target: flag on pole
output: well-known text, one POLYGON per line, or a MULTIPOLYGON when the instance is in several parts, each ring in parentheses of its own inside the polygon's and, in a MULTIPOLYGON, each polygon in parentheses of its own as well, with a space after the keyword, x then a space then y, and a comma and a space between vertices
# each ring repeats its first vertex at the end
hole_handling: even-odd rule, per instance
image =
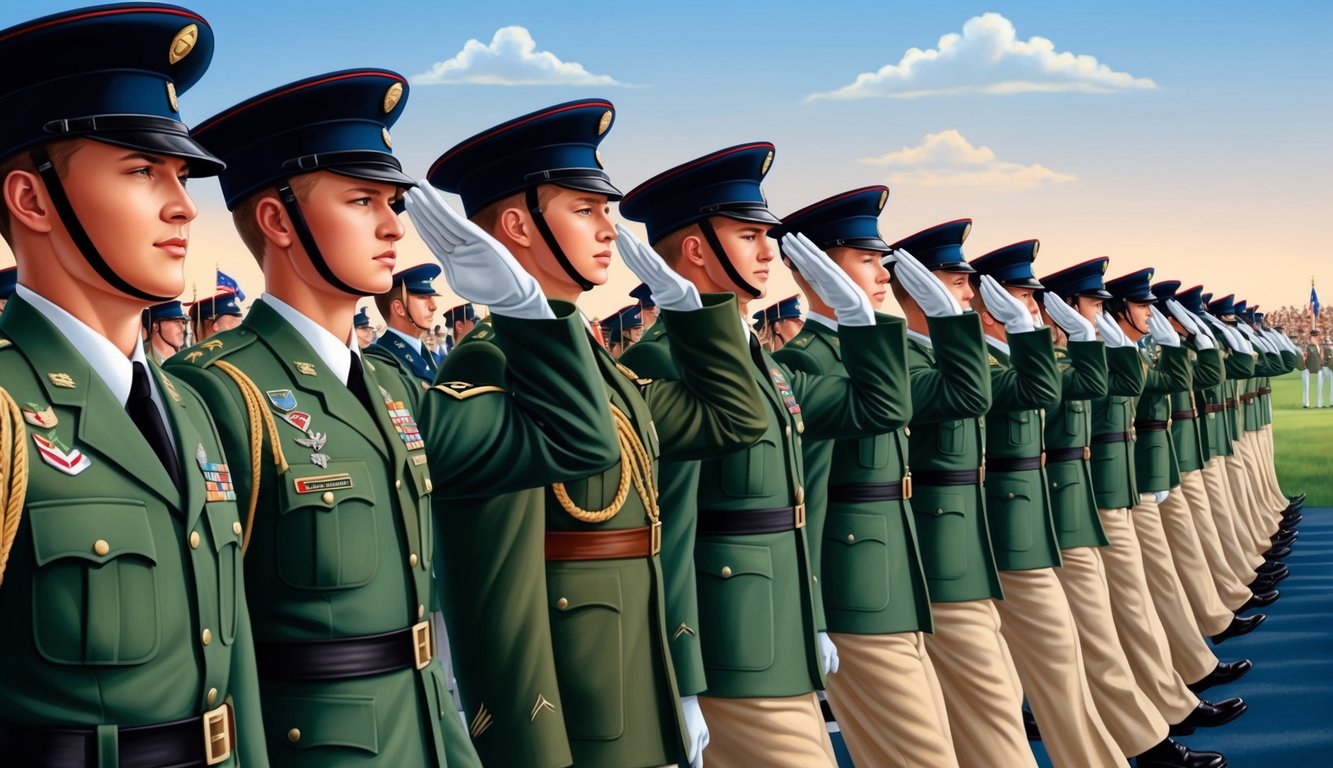
POLYGON ((1312 279, 1311 283, 1310 304, 1310 308, 1313 315, 1316 319, 1319 317, 1320 309, 1320 305, 1313 278, 1312 279))
POLYGON ((219 291, 233 291, 236 295, 238 301, 245 301, 245 294, 241 290, 237 281, 219 269, 216 273, 216 284, 219 291))

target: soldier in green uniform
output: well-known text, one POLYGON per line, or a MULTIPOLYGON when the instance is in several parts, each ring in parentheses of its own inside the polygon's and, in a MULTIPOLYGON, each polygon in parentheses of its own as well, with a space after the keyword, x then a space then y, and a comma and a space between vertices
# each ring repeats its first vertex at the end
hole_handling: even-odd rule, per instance
POLYGON ((1254 439, 1255 444, 1256 462, 1259 466, 1261 488, 1266 493, 1272 508, 1281 509, 1284 514, 1292 508, 1295 497, 1289 497, 1283 493, 1277 480, 1272 441, 1272 422, 1273 418, 1271 377, 1281 375, 1296 370, 1299 366, 1299 353, 1285 335, 1263 326, 1263 315, 1256 306, 1249 307, 1246 318, 1257 340, 1266 346, 1266 356, 1269 366, 1268 375, 1263 378, 1257 389, 1257 399, 1259 428, 1254 439))
MULTIPOLYGON (((710 734, 695 696, 679 692, 673 672, 670 638, 681 630, 663 621, 668 580, 690 565, 687 551, 662 551, 663 521, 678 514, 660 493, 660 460, 711 459, 761 438, 766 422, 759 410, 763 398, 744 364, 745 348, 732 296, 701 294, 625 231, 611 227, 608 203, 621 197, 602 167, 597 149, 615 119, 610 102, 592 99, 558 105, 492 127, 445 152, 430 168, 430 184, 460 195, 467 215, 514 255, 549 299, 571 303, 607 278, 613 240, 630 269, 649 285, 663 310, 659 324, 673 345, 679 376, 661 380, 620 365, 582 328, 582 346, 597 362, 586 395, 609 403, 617 423, 609 434, 621 444, 620 462, 599 474, 571 473, 545 488, 521 493, 484 493, 449 509, 446 519, 446 614, 459 659, 489 661, 459 665, 459 685, 474 740, 485 763, 498 765, 654 768, 667 764, 701 764, 710 734)), ((496 374, 517 360, 497 355, 492 327, 482 324, 451 353, 439 377, 447 388, 459 377, 496 374)), ((409 193, 408 206, 437 254, 450 239, 428 223, 449 212, 440 194, 430 189, 409 193)))
POLYGON ((1063 379, 1054 351, 1051 330, 1037 325, 1039 310, 1033 294, 1042 288, 1031 269, 1040 244, 1032 239, 998 249, 972 260, 973 309, 980 315, 988 347, 993 401, 985 419, 985 505, 1004 598, 997 603, 1003 633, 1028 702, 1055 765, 1115 766, 1125 759, 1096 709, 1085 673, 1079 637, 1072 611, 1055 570, 1061 563, 1045 469, 1044 429, 1047 410, 1055 410, 1060 404, 1063 379))
POLYGON ((629 292, 629 296, 637 300, 643 327, 645 333, 653 327, 659 316, 660 310, 652 296, 651 288, 645 283, 641 284, 629 292))
POLYGON ((597 380, 577 312, 569 305, 552 308, 509 256, 471 228, 460 228, 447 264, 455 291, 494 307, 496 336, 513 361, 508 374, 459 380, 425 393, 419 411, 413 408, 418 392, 390 367, 357 355, 351 329, 358 299, 387 290, 404 228, 395 211, 405 188, 413 185, 390 152, 388 128, 403 111, 408 87, 400 75, 377 69, 333 72, 280 87, 235 106, 203 124, 195 135, 229 163, 221 185, 239 231, 264 269, 268 289, 241 326, 177 356, 171 367, 206 392, 225 442, 238 458, 238 495, 250 503, 246 581, 261 598, 251 603, 270 757, 277 764, 296 766, 474 766, 480 764, 450 700, 425 613, 431 602, 434 529, 431 492, 446 510, 450 499, 602 470, 614 460, 617 446, 604 399, 582 394, 597 380))
MULTIPOLYGON (((853 759, 865 765, 957 765, 939 680, 925 647, 924 634, 931 631, 930 600, 916 538, 905 427, 869 437, 834 440, 803 440, 802 451, 807 497, 807 538, 811 544, 811 569, 821 584, 827 629, 839 652, 839 672, 828 675, 828 699, 853 759)), ((890 192, 886 186, 871 186, 836 195, 787 216, 767 234, 774 239, 798 231, 820 247, 878 307, 888 293, 888 272, 880 261, 890 251, 878 232, 878 216, 890 192)), ((834 310, 822 300, 798 270, 792 275, 810 302, 804 328, 773 357, 787 368, 820 375, 847 376, 834 310)), ((897 390, 908 394, 905 322, 901 333, 891 361, 899 365, 897 390)))
POLYGON ((195 301, 190 305, 189 312, 191 328, 191 343, 196 344, 207 339, 216 334, 234 328, 240 324, 244 314, 238 304, 236 294, 231 291, 224 291, 211 297, 195 301))
POLYGON ((185 333, 189 319, 178 299, 151 305, 144 314, 145 328, 148 335, 145 345, 145 349, 149 357, 159 365, 178 352, 185 344, 185 333))
MULTIPOLYGON (((674 489, 697 482, 697 523, 694 553, 698 593, 698 636, 707 693, 698 697, 713 734, 709 765, 809 766, 834 764, 835 759, 814 690, 823 687, 823 673, 837 670, 837 649, 827 635, 806 533, 807 502, 801 440, 864 437, 900 428, 910 412, 910 402, 892 386, 901 368, 901 324, 875 314, 865 294, 810 241, 790 234, 782 238, 782 250, 836 315, 847 375, 813 375, 781 366, 751 335, 749 350, 737 350, 735 359, 758 386, 766 426, 759 442, 693 468, 675 467, 691 477, 669 481, 674 489)), ((702 291, 732 293, 740 304, 728 323, 742 324, 751 301, 763 296, 775 250, 764 235, 779 221, 768 209, 760 186, 775 153, 771 143, 758 142, 726 148, 659 174, 627 194, 620 207, 624 217, 646 223, 649 240, 673 269, 702 291)), ((653 374, 678 378, 667 358, 683 354, 681 343, 655 339, 641 342, 657 360, 653 374)), ((689 616, 690 610, 676 606, 674 615, 689 616)), ((659 305, 664 295, 653 289, 659 305)))
POLYGON ((375 296, 375 303, 386 323, 386 331, 368 351, 371 356, 386 361, 410 378, 424 390, 433 384, 437 370, 433 355, 423 342, 422 333, 431 333, 432 319, 436 309, 435 299, 438 295, 432 281, 440 275, 441 269, 437 264, 421 264, 395 273, 391 290, 375 296))
POLYGON ((73 10, 0 31, 0 68, 7 74, 0 102, 0 165, 6 200, 0 231, 14 252, 23 279, 0 321, 0 377, 5 435, 0 564, 0 758, 5 765, 72 768, 268 765, 241 562, 241 525, 226 456, 203 401, 195 391, 148 360, 141 343, 141 311, 182 292, 187 244, 197 209, 184 189, 185 177, 217 174, 223 163, 190 138, 176 100, 204 74, 213 53, 213 32, 204 18, 180 7, 117 5, 73 10))
POLYGON ((1304 348, 1302 370, 1302 407, 1308 409, 1310 405, 1310 388, 1311 378, 1315 378, 1316 394, 1316 408, 1323 408, 1323 392, 1321 371, 1324 367, 1321 350, 1321 338, 1319 329, 1312 329, 1309 335, 1309 341, 1304 348))

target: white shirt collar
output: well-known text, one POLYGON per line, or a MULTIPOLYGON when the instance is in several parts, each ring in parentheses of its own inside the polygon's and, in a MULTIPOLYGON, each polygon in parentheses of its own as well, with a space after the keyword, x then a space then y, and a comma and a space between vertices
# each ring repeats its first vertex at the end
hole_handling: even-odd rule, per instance
POLYGON ((419 356, 423 354, 423 342, 421 339, 412 337, 395 328, 386 326, 386 330, 396 335, 409 344, 410 348, 417 352, 419 356))
POLYGON ((296 329, 330 370, 343 382, 347 380, 351 365, 351 354, 361 355, 355 341, 355 336, 349 319, 349 339, 340 340, 328 331, 296 309, 271 294, 264 294, 261 298, 265 303, 296 329))
POLYGON ((838 326, 837 321, 808 309, 806 317, 807 322, 813 321, 820 324, 833 331, 838 331, 838 326))
POLYGON ((930 337, 908 328, 906 332, 909 338, 913 339, 931 349, 933 349, 933 344, 930 337))
POLYGON ((1009 346, 1007 342, 1001 341, 989 335, 984 336, 986 343, 1000 351, 1007 356, 1011 355, 1009 346))

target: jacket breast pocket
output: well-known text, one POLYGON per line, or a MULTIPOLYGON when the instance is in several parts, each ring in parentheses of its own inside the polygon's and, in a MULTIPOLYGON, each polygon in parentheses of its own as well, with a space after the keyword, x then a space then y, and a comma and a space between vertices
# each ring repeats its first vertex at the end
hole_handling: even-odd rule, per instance
POLYGON ((241 544, 241 530, 235 506, 231 502, 223 503, 214 502, 206 505, 205 518, 208 525, 217 560, 217 575, 219 622, 219 635, 223 644, 230 645, 235 638, 240 596, 243 582, 241 544))
POLYGON ((375 507, 376 500, 366 464, 360 460, 331 461, 326 468, 300 474, 294 469, 285 476, 278 525, 279 574, 284 581, 296 588, 327 590, 355 588, 370 582, 378 570, 378 541, 375 507))
POLYGON ((578 739, 612 741, 623 735, 624 723, 622 596, 620 578, 614 571, 596 570, 580 571, 557 567, 548 570, 547 594, 557 674, 561 682, 560 691, 566 711, 577 714, 566 719, 566 727, 571 737, 578 739))
POLYGON ((157 654, 161 631, 156 549, 146 506, 140 501, 96 498, 33 503, 28 509, 28 523, 32 532, 36 567, 32 583, 32 628, 35 645, 43 657, 55 663, 79 665, 134 665, 149 661, 157 654))
POLYGON ((369 696, 333 695, 288 696, 272 695, 263 697, 263 712, 269 744, 269 751, 275 761, 280 762, 278 755, 320 750, 302 758, 301 764, 316 764, 304 762, 315 755, 324 755, 329 760, 358 758, 363 761, 365 755, 379 755, 376 700, 369 696), (294 740, 290 737, 293 732, 299 736, 294 740))
POLYGON ((966 540, 975 534, 971 529, 963 496, 960 492, 931 489, 924 493, 919 490, 913 500, 912 505, 916 520, 924 568, 929 579, 936 580, 951 580, 960 578, 968 572, 966 540))
POLYGON ((890 442, 893 438, 889 432, 860 439, 858 444, 860 464, 863 469, 882 469, 888 465, 891 449, 890 442))
POLYGON ((785 478, 785 464, 776 435, 769 433, 747 449, 730 453, 722 457, 721 474, 722 489, 726 495, 735 498, 757 498, 777 495, 785 478))
POLYGON ((1033 410, 1010 411, 1007 419, 1009 432, 1008 438, 1010 445, 1026 445, 1038 441, 1037 431, 1040 419, 1033 410))
POLYGON ((851 611, 877 612, 886 608, 890 602, 891 589, 888 556, 888 524, 882 516, 867 514, 830 512, 825 523, 822 560, 823 592, 825 603, 832 608, 851 611))
POLYGON ((774 629, 773 568, 769 547, 700 540, 695 549, 695 566, 699 576, 698 583, 702 649, 706 666, 733 671, 764 671, 773 665, 775 654, 774 629))
POLYGON ((986 481, 987 513, 992 529, 999 539, 996 544, 1006 550, 1013 552, 1026 552, 1032 547, 1034 538, 1034 517, 1040 508, 1040 496, 1034 505, 1032 483, 1018 477, 993 476, 986 481))
POLYGON ((1076 436, 1090 432, 1089 405, 1084 401, 1071 401, 1063 404, 1063 423, 1065 434, 1071 436, 1076 436))
POLYGON ((939 423, 936 430, 938 450, 941 454, 953 456, 963 454, 966 446, 967 436, 965 429, 966 425, 963 419, 939 423))

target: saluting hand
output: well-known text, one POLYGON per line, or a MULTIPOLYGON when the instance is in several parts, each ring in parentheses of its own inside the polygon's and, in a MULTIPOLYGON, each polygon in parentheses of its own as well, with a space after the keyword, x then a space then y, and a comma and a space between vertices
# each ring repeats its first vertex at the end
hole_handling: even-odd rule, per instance
POLYGON ((1103 312, 1097 318, 1097 325, 1101 333, 1102 338, 1109 348, 1118 348, 1134 347, 1134 343, 1126 335, 1115 320, 1109 313, 1103 312))
POLYGON ((895 263, 894 277, 912 297, 928 317, 945 317, 963 314, 963 308, 948 289, 935 275, 906 250, 898 249, 884 259, 885 263, 895 263))
POLYGON ((1043 305, 1050 317, 1067 335, 1072 342, 1092 341, 1096 339, 1096 332, 1092 324, 1057 295, 1047 292, 1042 298, 1043 305))
POLYGON ((1201 323, 1175 299, 1168 299, 1165 304, 1172 316, 1194 337, 1196 345, 1201 349, 1210 349, 1214 348, 1213 340, 1206 333, 1201 330, 1201 323))
POLYGON ((617 224, 615 228, 618 234, 617 247, 626 265, 651 291, 654 301, 662 308, 674 311, 691 311, 703 308, 701 297, 696 287, 671 269, 656 251, 641 242, 623 225, 617 224))
POLYGON ((824 302, 834 309, 838 325, 857 326, 875 325, 874 309, 866 295, 832 259, 801 233, 788 233, 781 238, 782 254, 788 258, 824 302))
POLYGON ((996 320, 1005 325, 1006 333, 1020 333, 1033 330, 1035 326, 1031 315, 1025 304, 1007 291, 991 275, 982 275, 980 279, 980 292, 987 310, 996 320))
POLYGON ((1148 321, 1149 330, 1154 340, 1158 345, 1166 347, 1179 347, 1181 343, 1180 337, 1163 314, 1155 306, 1150 309, 1148 321))

